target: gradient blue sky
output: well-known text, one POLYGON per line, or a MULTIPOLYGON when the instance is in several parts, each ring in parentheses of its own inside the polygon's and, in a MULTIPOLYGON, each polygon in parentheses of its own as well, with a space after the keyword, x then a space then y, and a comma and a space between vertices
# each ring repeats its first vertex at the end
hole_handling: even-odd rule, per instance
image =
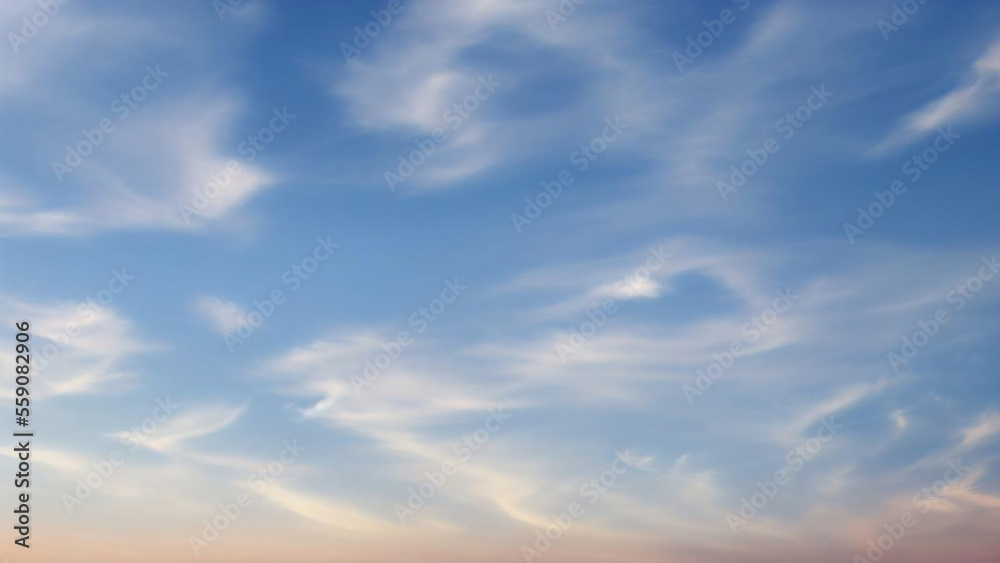
MULTIPOLYGON (((388 2, 244 2, 230 10, 208 1, 94 2, 72 0, 23 44, 10 40, 41 7, 33 1, 3 2, 0 19, 8 43, 0 52, 0 290, 7 342, 0 355, 12 366, 13 320, 30 319, 36 355, 72 322, 82 328, 35 372, 35 549, 9 552, 11 561, 515 561, 588 480, 626 453, 635 464, 540 558, 545 561, 849 561, 909 509, 918 526, 889 551, 886 561, 997 561, 1000 515, 999 282, 983 264, 999 254, 1000 4, 927 1, 887 35, 878 26, 893 16, 892 2, 585 2, 551 26, 555 0, 408 1, 349 62, 341 50, 388 2), (220 538, 196 556, 189 544, 222 504, 248 489, 245 475, 270 461, 293 439, 306 448, 220 538), (416 514, 399 523, 394 508, 443 461, 456 458, 451 444, 481 427, 493 407, 511 416, 416 514), (735 535, 727 518, 832 417, 844 427, 735 535), (402 330, 413 339, 377 380, 357 393, 351 378, 402 330), (119 449, 126 461, 72 513, 63 500, 97 464, 119 449), (449 135, 411 176, 391 190, 384 176, 439 127, 449 135), (899 179, 907 188, 863 234, 849 240, 844 227, 899 179), (718 185, 771 137, 779 146, 737 192, 722 199, 718 185), (511 219, 566 169, 574 181, 520 232, 511 219), (949 319, 906 364, 892 366, 889 356, 942 308, 949 319), (119 440, 167 397, 180 407, 133 451, 119 440), (683 390, 735 342, 747 350, 690 404, 683 390), (286 298, 246 341, 232 348, 225 340, 274 289, 286 298), (104 118, 115 127, 70 174, 52 170, 104 118), (201 213, 186 221, 182 210, 230 162, 241 169, 201 213), (239 147, 284 108, 295 116, 251 162, 239 147), (911 500, 959 459, 971 469, 920 512, 911 500), (674 61, 723 9, 735 18, 681 70, 674 61), (314 253, 318 237, 340 245, 293 291, 285 272, 314 253), (573 155, 617 118, 627 126, 584 171, 573 155), (608 299, 616 312, 572 354, 558 348, 608 299), (413 320, 454 279, 468 287, 424 330, 413 320), (813 87, 833 93, 788 138, 778 121, 810 101, 813 87), (167 74, 125 118, 114 100, 142 84, 149 67, 167 74), (744 326, 766 312, 782 289, 798 297, 757 339, 744 326), (482 76, 499 83, 456 128, 448 111, 475 92, 482 76), (956 138, 916 180, 907 162, 932 147, 943 129, 956 138), (98 313, 85 306, 121 271, 135 278, 98 313), (645 276, 650 247, 669 256, 645 276), (953 291, 972 277, 979 290, 960 300, 953 291)), ((2 382, 3 397, 13 398, 13 375, 2 382)))

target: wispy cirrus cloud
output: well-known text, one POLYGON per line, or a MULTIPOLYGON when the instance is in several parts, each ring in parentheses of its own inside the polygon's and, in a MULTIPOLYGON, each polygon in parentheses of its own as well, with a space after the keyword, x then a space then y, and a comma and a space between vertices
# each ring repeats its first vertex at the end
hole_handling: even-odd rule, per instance
MULTIPOLYGON (((27 130, 16 142, 6 141, 6 149, 22 161, 21 167, 6 169, 0 179, 0 229, 22 236, 81 236, 110 231, 151 230, 195 232, 213 225, 233 229, 241 227, 236 211, 273 181, 273 175, 240 157, 230 139, 237 130, 235 122, 248 111, 240 90, 205 79, 198 88, 184 88, 186 60, 204 53, 212 41, 211 19, 185 23, 182 13, 148 13, 134 8, 110 17, 101 7, 59 4, 59 10, 20 53, 5 48, 0 56, 11 70, 0 83, 0 95, 19 110, 4 117, 7 127, 27 130), (193 199, 233 160, 243 168, 218 190, 208 189, 211 205, 199 208, 193 219, 179 208, 194 208, 193 199), (64 64, 88 69, 83 77, 65 71, 64 64), (105 60, 112 64, 87 64, 96 60, 105 60), (43 104, 29 104, 24 100, 43 100, 43 104), (182 26, 186 39, 178 40, 182 26), (153 71, 155 80, 144 75, 153 71)), ((6 30, 24 27, 21 19, 41 10, 37 3, 26 2, 2 11, 6 30)))
MULTIPOLYGON (((132 364, 140 355, 163 351, 163 345, 140 337, 133 322, 111 306, 102 307, 96 303, 49 302, 41 303, 23 300, 5 299, 4 303, 11 324, 26 319, 30 320, 30 332, 37 339, 34 345, 34 368, 44 376, 36 379, 35 393, 41 397, 90 393, 106 393, 124 387, 120 384, 138 374, 132 364)), ((13 365, 13 356, 8 352, 0 352, 0 356, 9 357, 13 365)), ((123 386, 134 385, 134 380, 123 386)))
POLYGON ((972 65, 965 74, 964 83, 937 99, 904 117, 896 128, 872 150, 877 154, 913 142, 945 126, 962 124, 981 117, 996 113, 995 109, 1000 98, 1000 40, 995 40, 972 65))

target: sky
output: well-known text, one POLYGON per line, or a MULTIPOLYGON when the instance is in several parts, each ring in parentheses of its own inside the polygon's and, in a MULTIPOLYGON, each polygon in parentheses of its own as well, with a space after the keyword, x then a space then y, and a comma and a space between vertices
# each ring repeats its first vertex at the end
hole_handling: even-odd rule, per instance
POLYGON ((2 552, 5 562, 510 562, 996 562, 1000 547, 1000 239, 1000 6, 993 2, 865 2, 578 0, 173 1, 12 0, 0 5, 0 282, 2 365, 15 366, 17 322, 30 325, 30 549, 17 545, 18 472, 14 371, 0 382, 4 403, 2 552))

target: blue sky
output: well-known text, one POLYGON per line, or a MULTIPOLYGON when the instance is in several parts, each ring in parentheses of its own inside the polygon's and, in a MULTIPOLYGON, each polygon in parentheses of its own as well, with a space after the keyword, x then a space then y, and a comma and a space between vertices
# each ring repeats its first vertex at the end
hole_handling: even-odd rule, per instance
POLYGON ((990 2, 600 2, 596 1, 192 2, 6 2, 0 9, 6 40, 0 84, 0 290, 9 344, 0 354, 13 364, 13 321, 32 323, 37 549, 11 552, 10 561, 605 561, 870 561, 886 526, 911 513, 917 523, 883 551, 896 561, 990 561, 998 549, 998 280, 1000 7, 990 2), (536 539, 575 501, 587 507, 547 548, 536 539), (78 484, 116 451, 125 459, 83 500, 78 484), (743 505, 780 469, 792 477, 749 516, 743 505), (251 502, 215 539, 206 527, 241 493, 251 502), (269 463, 281 470, 260 489, 245 477, 269 463), (593 499, 585 483, 609 470, 616 481, 593 499), (486 435, 466 460, 455 442, 486 435), (407 499, 427 481, 433 493, 418 506, 407 499), (430 478, 447 461, 458 466, 440 485, 430 478), (912 497, 945 482, 919 505, 912 497))

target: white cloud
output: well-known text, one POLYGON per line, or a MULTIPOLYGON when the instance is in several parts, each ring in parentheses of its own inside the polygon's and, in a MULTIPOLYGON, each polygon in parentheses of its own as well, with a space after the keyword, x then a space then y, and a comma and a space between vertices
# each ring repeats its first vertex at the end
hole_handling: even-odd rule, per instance
MULTIPOLYGON (((171 15, 140 14, 128 11, 110 16, 87 4, 59 4, 60 10, 18 54, 4 48, 0 54, 6 72, 0 80, 0 93, 14 118, 23 121, 25 130, 11 150, 16 149, 21 166, 8 168, 0 178, 0 229, 18 236, 54 235, 59 236, 86 235, 105 231, 146 229, 194 231, 210 226, 232 229, 241 226, 235 211, 274 180, 257 165, 238 159, 236 143, 227 145, 236 120, 247 111, 238 90, 221 88, 213 78, 161 63, 191 57, 206 58, 212 38, 208 19, 192 24, 183 6, 171 15), (103 134, 90 155, 58 182, 51 163, 64 162, 67 147, 85 140, 80 129, 95 130, 102 119, 109 119, 114 129, 103 134), (153 67, 166 73, 127 116, 111 110, 115 95, 92 84, 107 84, 125 91, 141 84, 147 68, 153 67), (193 207, 194 191, 207 185, 232 160, 243 167, 197 216, 185 218, 179 205, 193 207), (90 83, 64 69, 87 66, 90 83), (194 79, 200 86, 181 90, 181 82, 194 79), (35 169, 48 171, 41 180, 35 169)), ((0 12, 4 28, 20 29, 20 18, 40 10, 36 2, 24 2, 0 12)), ((258 1, 244 11, 260 9, 258 1)))
MULTIPOLYGON (((126 366, 134 356, 159 349, 158 345, 143 341, 136 336, 137 330, 130 321, 122 316, 111 306, 98 307, 85 303, 76 304, 67 302, 39 303, 6 299, 5 306, 12 325, 15 319, 31 319, 31 334, 36 341, 33 362, 38 376, 33 382, 33 394, 42 397, 54 395, 105 392, 118 388, 111 384, 116 380, 130 377, 135 373, 126 366)), ((7 352, 0 352, 0 357, 8 358, 13 366, 13 357, 7 352)))
POLYGON ((972 66, 971 70, 972 78, 968 83, 958 87, 907 116, 903 119, 901 124, 873 149, 877 153, 915 141, 939 128, 959 123, 995 110, 1000 96, 1000 40, 996 40, 972 66))
POLYGON ((391 523, 352 507, 340 500, 318 495, 314 492, 298 491, 284 484, 276 483, 267 487, 263 494, 266 498, 299 515, 334 529, 349 533, 351 538, 355 538, 359 535, 383 537, 396 532, 397 528, 391 523))
POLYGON ((195 306, 196 311, 206 319, 214 330, 222 335, 231 334, 239 327, 241 320, 246 317, 247 311, 241 306, 233 302, 223 300, 213 296, 204 295, 197 298, 195 306))
POLYGON ((905 411, 900 409, 895 411, 891 413, 890 417, 894 424, 897 431, 901 432, 906 429, 909 423, 908 419, 905 415, 905 411))
POLYGON ((776 435, 779 440, 788 443, 795 443, 804 431, 825 417, 834 415, 840 411, 847 409, 881 391, 889 383, 886 379, 869 384, 857 384, 836 392, 832 395, 815 403, 806 406, 789 421, 776 430, 776 435))
MULTIPOLYGON (((405 184, 427 190, 451 187, 501 162, 508 163, 537 155, 537 150, 548 150, 558 139, 561 147, 589 140, 575 133, 587 119, 593 136, 600 133, 603 119, 631 107, 612 98, 635 95, 638 78, 627 73, 628 61, 608 52, 613 43, 599 40, 615 36, 610 29, 624 29, 621 14, 598 5, 590 5, 573 15, 573 34, 553 33, 537 2, 516 0, 500 3, 490 0, 450 0, 436 4, 410 4, 372 44, 348 66, 342 79, 338 80, 332 91, 348 104, 349 114, 361 127, 374 132, 394 132, 404 136, 427 136, 435 128, 442 127, 450 136, 405 184), (550 111, 534 113, 527 119, 506 114, 498 118, 497 111, 510 101, 522 82, 538 78, 527 67, 476 65, 467 60, 468 54, 478 48, 495 47, 496 33, 515 33, 519 48, 564 56, 584 74, 602 72, 614 73, 610 94, 595 91, 579 103, 559 105, 550 111), (443 114, 474 92, 481 78, 490 76, 500 84, 486 101, 456 129, 450 128, 443 114)), ((386 164, 395 170, 395 158, 386 164)))
POLYGON ((84 191, 86 202, 75 205, 64 205, 31 196, 28 189, 12 190, 0 210, 0 228, 23 235, 75 235, 111 229, 148 229, 195 230, 211 220, 225 217, 270 183, 271 179, 255 166, 235 158, 236 147, 224 148, 220 142, 239 110, 240 104, 230 96, 195 97, 154 107, 141 107, 145 114, 130 117, 108 136, 102 145, 69 176, 67 182, 84 191), (196 190, 203 192, 214 176, 224 173, 228 179, 216 197, 196 204, 196 190), (226 170, 229 162, 238 163, 241 171, 231 176, 226 170), (198 212, 187 218, 181 205, 198 212))
MULTIPOLYGON (((162 424, 150 435, 139 441, 140 445, 156 451, 168 454, 186 454, 191 453, 186 443, 191 440, 213 434, 223 430, 233 424, 245 410, 245 406, 237 407, 214 406, 195 409, 185 409, 173 415, 162 424)), ((130 436, 126 430, 111 435, 121 439, 125 439, 130 436)))
POLYGON ((1000 412, 994 411, 987 411, 982 414, 974 424, 966 428, 961 431, 963 438, 958 447, 960 449, 970 448, 979 445, 984 442, 995 437, 996 434, 1000 433, 1000 412))

